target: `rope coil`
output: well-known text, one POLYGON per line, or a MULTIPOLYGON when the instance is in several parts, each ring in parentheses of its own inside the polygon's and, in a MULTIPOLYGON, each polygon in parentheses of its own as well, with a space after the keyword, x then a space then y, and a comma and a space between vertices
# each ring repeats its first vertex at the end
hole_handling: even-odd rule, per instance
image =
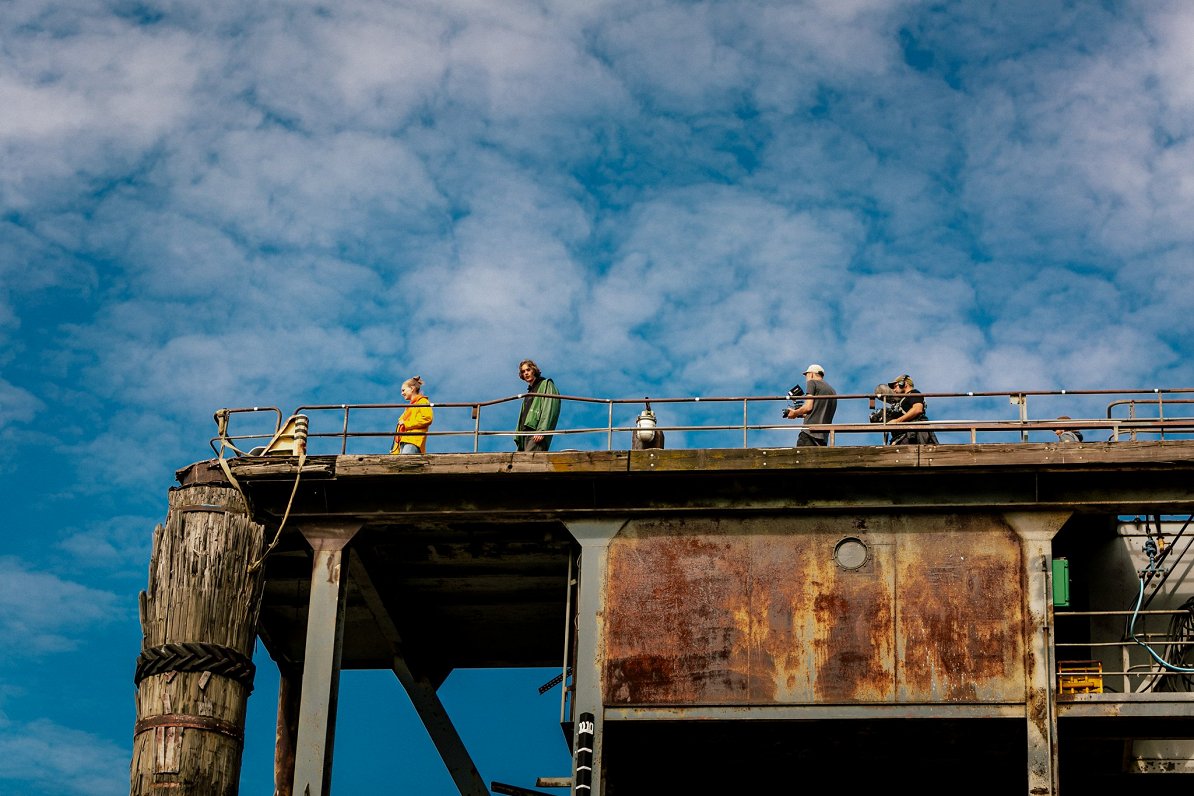
POLYGON ((172 671, 183 672, 212 672, 240 683, 252 693, 256 667, 250 659, 234 648, 199 642, 183 642, 166 644, 142 650, 137 659, 134 682, 137 686, 147 677, 172 671))

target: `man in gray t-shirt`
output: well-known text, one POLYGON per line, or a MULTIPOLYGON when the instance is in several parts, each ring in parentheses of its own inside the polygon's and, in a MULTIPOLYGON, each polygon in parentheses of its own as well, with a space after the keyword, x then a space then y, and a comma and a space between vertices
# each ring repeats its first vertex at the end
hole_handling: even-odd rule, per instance
MULTIPOLYGON (((784 417, 789 419, 804 418, 805 425, 820 425, 832 423, 837 403, 837 398, 815 399, 810 396, 835 396, 836 392, 831 385, 824 381, 824 370, 819 364, 811 364, 804 373, 806 377, 805 400, 799 407, 785 409, 784 417)), ((828 441, 828 432, 801 430, 797 442, 797 446, 825 446, 828 441)))

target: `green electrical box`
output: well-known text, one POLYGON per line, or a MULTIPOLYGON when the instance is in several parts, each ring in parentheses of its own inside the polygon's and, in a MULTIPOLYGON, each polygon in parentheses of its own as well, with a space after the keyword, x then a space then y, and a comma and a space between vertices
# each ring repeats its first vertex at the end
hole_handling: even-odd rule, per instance
POLYGON ((1070 607, 1070 587, 1069 564, 1068 559, 1062 558, 1052 559, 1053 599, 1053 607, 1070 607))

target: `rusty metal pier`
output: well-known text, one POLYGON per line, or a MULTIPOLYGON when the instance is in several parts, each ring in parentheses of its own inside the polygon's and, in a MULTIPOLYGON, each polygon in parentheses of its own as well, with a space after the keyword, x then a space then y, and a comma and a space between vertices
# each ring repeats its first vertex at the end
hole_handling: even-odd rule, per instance
MULTIPOLYGON (((329 778, 339 669, 391 669, 411 697, 462 794, 488 793, 435 692, 453 668, 556 666, 566 678, 564 722, 578 760, 569 785, 576 794, 703 793, 822 787, 857 789, 897 784, 917 792, 962 789, 984 793, 1172 792, 1190 785, 1194 700, 1186 677, 1160 673, 1123 633, 1146 537, 1186 544, 1171 518, 1194 514, 1194 440, 1086 443, 1022 443, 930 446, 462 453, 420 456, 350 455, 233 458, 226 462, 255 520, 271 538, 286 518, 282 534, 265 563, 259 633, 283 675, 279 720, 278 793, 324 794, 329 778), (1066 688, 1058 668, 1068 661, 1098 662, 1097 688, 1066 688), (1058 561, 1066 562, 1066 605, 1056 606, 1058 561)), ((1188 558, 1162 585, 1150 584, 1149 614, 1179 615, 1190 588, 1188 558)), ((179 471, 182 489, 228 480, 215 461, 204 461, 179 471)), ((1187 651, 1157 638, 1168 655, 1187 651)))

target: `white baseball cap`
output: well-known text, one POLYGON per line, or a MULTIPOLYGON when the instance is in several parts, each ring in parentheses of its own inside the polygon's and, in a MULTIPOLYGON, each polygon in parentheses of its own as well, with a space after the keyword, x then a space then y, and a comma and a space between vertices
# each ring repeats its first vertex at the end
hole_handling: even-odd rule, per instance
POLYGON ((804 372, 804 374, 813 373, 817 373, 823 376, 825 372, 823 367, 818 364, 813 363, 809 365, 804 372))

